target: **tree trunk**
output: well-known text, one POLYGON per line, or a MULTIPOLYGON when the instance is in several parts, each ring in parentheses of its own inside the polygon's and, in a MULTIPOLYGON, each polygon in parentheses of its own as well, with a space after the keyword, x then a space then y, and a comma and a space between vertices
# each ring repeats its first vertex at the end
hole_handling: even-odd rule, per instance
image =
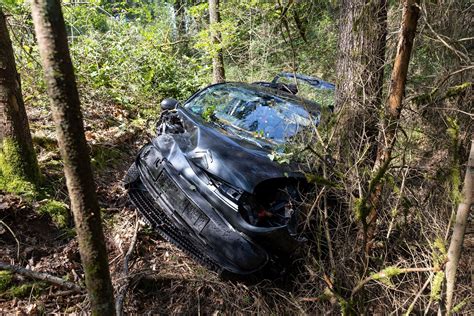
POLYGON ((185 9, 185 1, 181 0, 175 0, 173 4, 176 24, 177 37, 180 38, 184 37, 186 34, 186 30, 185 9))
POLYGON ((365 0, 342 0, 340 10, 338 50, 339 54, 336 69, 336 107, 341 115, 340 128, 337 139, 338 143, 337 156, 351 165, 361 157, 354 156, 356 149, 362 141, 370 147, 366 161, 371 167, 375 160, 376 146, 375 139, 377 135, 377 120, 379 111, 382 106, 383 78, 384 72, 387 24, 387 5, 386 0, 373 1, 365 0))
POLYGON ((219 24, 221 20, 219 10, 219 0, 209 0, 209 8, 210 22, 211 36, 212 46, 218 48, 212 51, 213 75, 212 83, 216 83, 225 82, 225 74, 223 57, 221 43, 221 35, 220 31, 215 29, 219 24))
POLYGON ((373 237, 377 218, 377 208, 379 204, 383 185, 382 179, 389 166, 398 128, 400 116, 403 106, 402 102, 404 97, 405 89, 410 58, 418 20, 419 16, 419 0, 405 0, 404 3, 402 22, 397 51, 391 76, 391 80, 389 96, 385 109, 383 129, 379 133, 377 156, 374 166, 374 175, 372 179, 369 193, 368 204, 362 205, 363 209, 370 210, 367 219, 364 215, 364 221, 366 245, 367 251, 373 237))
POLYGON ((450 313, 453 306, 453 297, 456 278, 456 272, 461 255, 461 251, 468 219, 473 202, 474 190, 474 140, 472 140, 471 147, 464 182, 463 192, 462 190, 463 201, 459 205, 457 210, 455 223, 448 252, 448 261, 446 265, 446 309, 449 315, 450 313))
POLYGON ((0 7, 0 109, 2 117, 0 129, 1 152, 0 153, 0 166, 1 176, 6 183, 10 183, 16 179, 25 180, 34 184, 38 184, 40 176, 36 155, 32 142, 28 121, 21 92, 21 87, 20 78, 17 72, 12 45, 8 31, 5 16, 0 7))
POLYGON ((86 284, 91 304, 92 314, 99 315, 114 315, 113 289, 111 283, 107 259, 107 255, 95 185, 93 178, 88 149, 84 134, 83 122, 78 93, 68 47, 66 30, 59 0, 32 0, 32 14, 48 91, 51 103, 59 147, 64 164, 64 168, 71 205, 74 217, 82 262, 85 274, 86 284))

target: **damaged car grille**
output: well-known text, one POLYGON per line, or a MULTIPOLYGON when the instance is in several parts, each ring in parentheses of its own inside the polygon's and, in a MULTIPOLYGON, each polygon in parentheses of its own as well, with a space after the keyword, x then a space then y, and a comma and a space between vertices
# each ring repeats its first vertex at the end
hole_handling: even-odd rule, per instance
POLYGON ((221 269, 214 261, 205 255, 201 249, 195 245, 193 243, 187 235, 186 232, 181 232, 169 219, 166 215, 156 204, 148 193, 141 188, 135 187, 129 188, 129 195, 132 201, 141 212, 146 219, 160 234, 164 238, 168 241, 176 245, 188 255, 192 257, 201 264, 209 269, 219 273, 221 269))

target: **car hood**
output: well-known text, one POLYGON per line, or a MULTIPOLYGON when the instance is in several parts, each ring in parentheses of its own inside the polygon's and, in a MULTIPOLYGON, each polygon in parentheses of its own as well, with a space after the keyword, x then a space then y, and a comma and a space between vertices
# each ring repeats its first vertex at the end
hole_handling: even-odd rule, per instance
POLYGON ((178 148, 171 151, 167 158, 172 164, 174 159, 179 159, 176 151, 181 152, 189 162, 211 175, 247 192, 253 193, 257 185, 265 180, 277 178, 291 178, 304 179, 304 175, 296 171, 297 165, 281 164, 272 161, 268 156, 272 149, 263 148, 249 140, 243 139, 224 130, 208 124, 184 110, 180 107, 178 114, 183 122, 185 129, 185 133, 171 134, 166 134, 172 137, 178 148))

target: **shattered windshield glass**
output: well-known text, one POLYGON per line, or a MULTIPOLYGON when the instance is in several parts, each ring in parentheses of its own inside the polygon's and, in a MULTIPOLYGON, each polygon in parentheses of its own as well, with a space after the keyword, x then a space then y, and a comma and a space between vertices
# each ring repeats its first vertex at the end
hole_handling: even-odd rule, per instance
POLYGON ((211 87, 200 94, 184 105, 185 108, 200 116, 206 121, 218 123, 222 127, 231 127, 236 134, 246 137, 250 137, 254 139, 263 138, 273 143, 280 144, 284 142, 289 138, 295 135, 304 128, 313 124, 317 125, 319 121, 319 115, 315 116, 310 114, 304 107, 293 99, 268 93, 258 90, 254 90, 241 86, 217 85, 211 87))

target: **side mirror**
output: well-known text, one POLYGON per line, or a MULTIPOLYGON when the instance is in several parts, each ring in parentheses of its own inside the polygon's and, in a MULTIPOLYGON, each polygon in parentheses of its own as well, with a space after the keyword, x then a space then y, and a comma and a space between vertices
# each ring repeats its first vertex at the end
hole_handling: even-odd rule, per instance
POLYGON ((161 103, 161 109, 164 110, 171 110, 176 108, 179 103, 179 101, 173 98, 165 98, 161 103))

